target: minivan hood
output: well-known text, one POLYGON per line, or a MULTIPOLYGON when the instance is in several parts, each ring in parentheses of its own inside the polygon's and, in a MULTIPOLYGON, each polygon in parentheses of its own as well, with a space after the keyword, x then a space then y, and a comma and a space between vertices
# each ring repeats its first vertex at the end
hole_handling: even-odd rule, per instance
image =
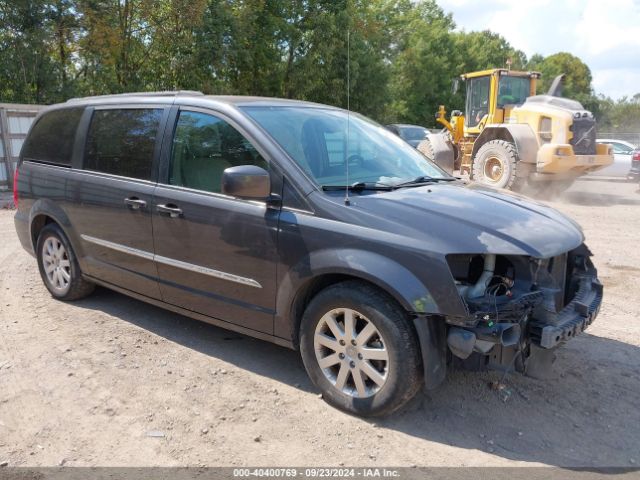
POLYGON ((581 228, 571 219, 550 207, 504 190, 497 190, 475 184, 456 182, 435 184, 423 187, 404 188, 381 194, 362 195, 353 199, 353 204, 378 219, 378 225, 389 232, 422 239, 429 242, 426 247, 448 253, 476 253, 523 254, 539 258, 548 258, 570 250, 580 245, 584 239, 581 228))

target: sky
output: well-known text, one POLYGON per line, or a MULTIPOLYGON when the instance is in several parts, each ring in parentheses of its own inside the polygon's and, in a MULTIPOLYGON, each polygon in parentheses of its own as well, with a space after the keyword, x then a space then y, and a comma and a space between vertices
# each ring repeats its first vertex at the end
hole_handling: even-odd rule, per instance
POLYGON ((452 13, 458 30, 472 31, 488 29, 500 34, 515 48, 523 51, 530 58, 535 52, 545 56, 562 51, 570 52, 584 61, 591 68, 594 89, 597 94, 603 94, 617 100, 625 95, 629 97, 640 92, 640 0, 436 0, 444 11, 452 13))

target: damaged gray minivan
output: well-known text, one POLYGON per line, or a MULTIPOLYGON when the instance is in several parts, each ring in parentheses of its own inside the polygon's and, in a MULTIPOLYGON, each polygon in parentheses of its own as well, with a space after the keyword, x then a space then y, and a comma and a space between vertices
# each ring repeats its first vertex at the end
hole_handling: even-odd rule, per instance
POLYGON ((206 96, 196 92, 165 92, 75 99, 44 110, 35 122, 25 142, 15 177, 16 229, 23 246, 36 257, 43 282, 55 299, 78 300, 100 285, 197 319, 299 350, 309 376, 331 405, 361 415, 385 415, 405 404, 423 385, 430 390, 440 385, 451 365, 519 371, 541 376, 550 368, 554 349, 585 329, 598 314, 603 291, 579 226, 555 210, 513 194, 469 184, 448 175, 391 132, 364 117, 328 106, 280 99, 206 96))

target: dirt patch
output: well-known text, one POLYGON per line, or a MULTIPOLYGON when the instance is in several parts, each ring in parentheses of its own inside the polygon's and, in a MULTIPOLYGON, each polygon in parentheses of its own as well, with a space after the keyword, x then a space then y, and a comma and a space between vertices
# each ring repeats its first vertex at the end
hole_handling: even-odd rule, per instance
POLYGON ((507 388, 496 392, 488 386, 499 374, 453 371, 440 390, 418 396, 404 411, 378 422, 348 416, 324 404, 307 378, 297 352, 222 330, 102 289, 83 301, 66 304, 52 300, 39 279, 35 260, 22 250, 14 233, 12 212, 0 211, 0 460, 13 465, 159 465, 262 465, 453 466, 490 465, 632 466, 639 461, 640 389, 640 309, 636 287, 640 281, 640 210, 635 203, 637 185, 594 181, 581 182, 552 204, 581 223, 605 283, 605 299, 600 316, 590 329, 558 351, 555 378, 545 382, 516 375, 507 377, 507 388), (629 199, 614 204, 575 200, 604 192, 629 199))

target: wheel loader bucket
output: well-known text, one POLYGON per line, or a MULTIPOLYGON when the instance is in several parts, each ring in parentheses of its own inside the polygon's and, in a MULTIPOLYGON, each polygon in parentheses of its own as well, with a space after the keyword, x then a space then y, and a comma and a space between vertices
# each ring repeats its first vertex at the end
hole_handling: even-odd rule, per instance
POLYGON ((454 148, 448 135, 441 133, 427 135, 427 138, 420 143, 417 148, 423 155, 432 160, 445 171, 452 174, 454 169, 455 155, 454 148))

